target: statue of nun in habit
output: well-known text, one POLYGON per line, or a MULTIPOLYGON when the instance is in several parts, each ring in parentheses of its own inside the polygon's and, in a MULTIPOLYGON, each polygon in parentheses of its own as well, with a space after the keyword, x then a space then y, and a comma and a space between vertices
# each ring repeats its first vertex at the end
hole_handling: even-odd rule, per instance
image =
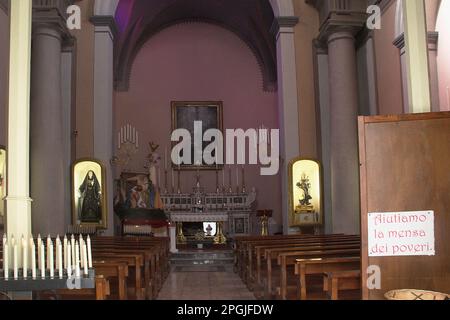
POLYGON ((94 172, 91 169, 87 174, 82 184, 79 189, 80 193, 78 210, 79 212, 78 216, 81 223, 98 223, 102 219, 101 208, 101 187, 99 182, 94 172))

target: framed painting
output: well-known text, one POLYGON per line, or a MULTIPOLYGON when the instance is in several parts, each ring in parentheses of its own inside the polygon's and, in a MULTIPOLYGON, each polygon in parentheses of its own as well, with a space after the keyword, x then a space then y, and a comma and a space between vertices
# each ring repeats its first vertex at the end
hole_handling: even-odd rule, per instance
POLYGON ((322 169, 321 165, 318 161, 310 159, 304 159, 298 158, 291 161, 289 165, 289 223, 291 227, 323 226, 322 193, 322 169))
POLYGON ((7 159, 6 147, 0 145, 0 225, 4 224, 4 219, 6 211, 6 201, 4 200, 7 195, 6 192, 7 183, 6 179, 7 159))
MULTIPOLYGON (((222 168, 222 165, 216 166, 216 164, 210 165, 203 162, 196 164, 194 160, 194 122, 198 121, 202 121, 202 132, 204 133, 210 129, 218 129, 223 133, 223 102, 180 102, 174 101, 172 104, 172 130, 181 129, 186 129, 190 133, 192 138, 191 143, 191 160, 189 164, 184 163, 179 166, 173 165, 174 169, 187 170, 215 170, 219 167, 222 168)), ((211 142, 203 142, 202 147, 202 151, 208 146, 211 142)), ((175 147, 176 143, 173 144, 175 147)))
POLYGON ((73 224, 79 226, 94 226, 100 229, 107 229, 107 206, 106 173, 105 168, 102 163, 94 159, 82 159, 75 162, 72 166, 72 206, 73 224))

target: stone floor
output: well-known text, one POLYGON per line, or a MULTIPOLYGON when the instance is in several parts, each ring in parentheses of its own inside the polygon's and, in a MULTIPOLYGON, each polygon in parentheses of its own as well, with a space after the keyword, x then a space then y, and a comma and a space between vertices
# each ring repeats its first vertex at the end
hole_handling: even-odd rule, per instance
POLYGON ((172 270, 165 283, 159 295, 158 300, 255 300, 254 296, 246 287, 237 274, 234 273, 231 266, 175 266, 172 270))

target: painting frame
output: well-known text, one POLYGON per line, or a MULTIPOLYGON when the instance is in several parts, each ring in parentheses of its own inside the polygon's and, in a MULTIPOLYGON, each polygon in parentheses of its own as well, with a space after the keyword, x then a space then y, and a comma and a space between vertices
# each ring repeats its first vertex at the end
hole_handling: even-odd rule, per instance
POLYGON ((71 170, 71 191, 72 213, 72 224, 75 226, 86 226, 95 227, 98 229, 106 230, 108 227, 108 207, 107 196, 108 192, 106 180, 106 168, 100 160, 93 158, 81 158, 72 163, 71 170), (94 172, 96 180, 100 186, 100 206, 98 214, 98 219, 94 220, 95 219, 83 220, 80 216, 80 211, 82 215, 82 209, 80 209, 80 200, 81 196, 78 196, 81 186, 86 180, 90 171, 94 172), (99 174, 101 178, 98 178, 99 174))
POLYGON ((323 184, 323 165, 316 159, 299 157, 290 161, 288 167, 288 176, 289 220, 289 227, 322 227, 324 224, 324 207, 323 203, 324 199, 323 184), (302 209, 306 212, 299 211, 298 209, 302 205, 295 202, 300 200, 295 189, 298 189, 297 183, 301 180, 301 177, 293 171, 307 172, 311 175, 312 171, 314 175, 312 185, 315 187, 312 195, 313 201, 313 212, 308 212, 307 205, 302 209), (303 169, 298 169, 298 166, 303 169))
MULTIPOLYGON (((223 123, 223 101, 172 101, 171 104, 172 131, 179 129, 190 129, 186 123, 179 123, 180 115, 180 110, 189 116, 186 118, 194 118, 194 121, 200 121, 200 120, 214 123, 215 125, 207 126, 202 133, 209 129, 217 129, 223 134, 224 130, 223 123), (207 114, 208 119, 200 119, 198 115, 199 108, 205 108, 215 109, 215 112, 208 110, 211 114, 207 114)), ((179 166, 172 163, 173 170, 212 170, 223 169, 223 164, 216 164, 208 165, 204 163, 200 165, 194 164, 193 157, 193 153, 191 164, 183 164, 179 166)), ((172 143, 173 148, 177 143, 172 143)), ((192 134, 192 129, 190 131, 192 134)))

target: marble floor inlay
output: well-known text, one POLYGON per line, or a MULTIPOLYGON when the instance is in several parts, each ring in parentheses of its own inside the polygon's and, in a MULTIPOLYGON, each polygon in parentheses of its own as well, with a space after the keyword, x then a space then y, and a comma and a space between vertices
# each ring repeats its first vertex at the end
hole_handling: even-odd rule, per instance
POLYGON ((158 300, 255 300, 254 296, 247 288, 236 273, 234 273, 231 266, 185 266, 187 267, 174 266, 163 287, 159 295, 158 300))

